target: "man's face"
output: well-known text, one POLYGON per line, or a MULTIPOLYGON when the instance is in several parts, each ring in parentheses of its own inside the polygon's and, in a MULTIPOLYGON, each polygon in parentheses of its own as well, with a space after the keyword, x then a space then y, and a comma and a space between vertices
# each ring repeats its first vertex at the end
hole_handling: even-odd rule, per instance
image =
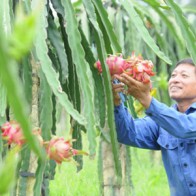
POLYGON ((193 102, 193 100, 196 100, 196 69, 193 65, 185 64, 181 64, 177 66, 172 73, 171 77, 169 81, 169 94, 171 98, 178 102, 184 101, 188 101, 193 102))

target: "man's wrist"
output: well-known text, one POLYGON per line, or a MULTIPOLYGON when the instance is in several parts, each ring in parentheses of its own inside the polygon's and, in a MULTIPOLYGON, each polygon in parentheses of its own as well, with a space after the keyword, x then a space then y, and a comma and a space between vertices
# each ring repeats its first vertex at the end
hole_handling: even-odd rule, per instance
POLYGON ((117 106, 121 105, 121 100, 117 100, 119 101, 114 101, 114 106, 117 106))
POLYGON ((139 101, 143 106, 145 109, 149 108, 152 98, 152 96, 150 94, 144 98, 139 100, 139 101))

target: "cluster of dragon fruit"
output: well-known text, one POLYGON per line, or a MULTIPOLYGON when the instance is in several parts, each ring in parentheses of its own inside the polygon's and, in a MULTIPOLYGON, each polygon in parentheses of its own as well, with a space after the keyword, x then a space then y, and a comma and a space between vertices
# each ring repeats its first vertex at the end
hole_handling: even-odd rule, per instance
MULTIPOLYGON (((55 136, 49 141, 44 141, 41 135, 41 129, 37 129, 39 130, 33 130, 32 134, 33 133, 40 143, 40 145, 44 147, 46 151, 48 157, 53 160, 57 163, 60 164, 64 161, 71 161, 71 158, 76 155, 87 155, 87 153, 81 150, 79 150, 72 148, 71 140, 66 140, 62 137, 59 137, 55 136)), ((1 127, 2 135, 2 139, 6 140, 8 145, 16 145, 20 147, 21 147, 26 143, 27 143, 22 130, 18 122, 14 121, 4 123, 1 127)))
MULTIPOLYGON (((122 54, 113 55, 109 55, 106 59, 106 63, 109 69, 111 76, 116 74, 117 75, 121 75, 119 74, 125 73, 137 80, 141 82, 146 83, 150 82, 150 76, 156 75, 155 74, 153 71, 153 66, 154 68, 152 61, 148 60, 144 60, 142 56, 140 55, 136 56, 135 53, 131 53, 133 54, 129 57, 125 59, 123 58, 122 54)), ((102 68, 101 63, 99 60, 93 65, 98 69, 99 73, 102 73, 102 68)))

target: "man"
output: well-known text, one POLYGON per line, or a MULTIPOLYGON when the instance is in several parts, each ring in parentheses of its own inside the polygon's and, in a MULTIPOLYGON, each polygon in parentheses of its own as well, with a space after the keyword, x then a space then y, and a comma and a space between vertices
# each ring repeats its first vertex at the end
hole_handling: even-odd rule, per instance
POLYGON ((141 148, 159 150, 162 152, 162 157, 169 183, 171 196, 196 196, 196 67, 191 59, 184 59, 178 63, 171 76, 169 83, 169 94, 172 99, 176 101, 176 105, 169 107, 153 98, 150 94, 150 83, 146 84, 137 81, 125 74, 114 76, 122 83, 118 84, 113 84, 113 88, 115 109, 115 118, 118 141, 124 144, 141 148), (134 120, 129 113, 121 101, 118 93, 124 90, 123 84, 128 86, 128 93, 137 99, 146 109, 146 117, 134 120))

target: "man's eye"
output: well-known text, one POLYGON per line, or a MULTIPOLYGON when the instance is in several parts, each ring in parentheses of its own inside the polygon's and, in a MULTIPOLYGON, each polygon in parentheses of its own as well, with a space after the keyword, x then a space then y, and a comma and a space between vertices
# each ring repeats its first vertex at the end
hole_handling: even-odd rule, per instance
POLYGON ((171 74, 171 78, 175 77, 177 75, 175 74, 171 74))
POLYGON ((183 78, 187 78, 189 76, 185 74, 182 75, 183 78))

